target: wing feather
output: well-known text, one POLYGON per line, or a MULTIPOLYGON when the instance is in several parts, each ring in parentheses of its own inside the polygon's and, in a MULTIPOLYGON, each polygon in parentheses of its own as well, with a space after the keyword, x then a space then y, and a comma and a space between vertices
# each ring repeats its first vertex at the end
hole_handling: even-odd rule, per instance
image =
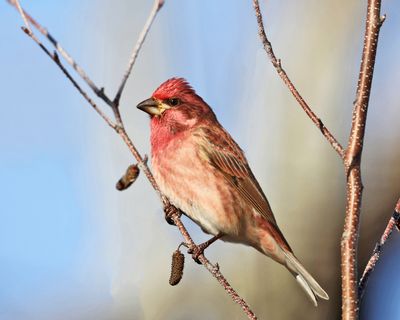
POLYGON ((267 199, 260 186, 253 174, 242 151, 225 130, 221 128, 221 132, 216 133, 207 128, 201 128, 202 132, 197 132, 198 136, 203 136, 203 153, 208 161, 218 170, 223 173, 225 177, 232 185, 247 203, 253 207, 258 213, 275 226, 277 226, 273 213, 267 199))

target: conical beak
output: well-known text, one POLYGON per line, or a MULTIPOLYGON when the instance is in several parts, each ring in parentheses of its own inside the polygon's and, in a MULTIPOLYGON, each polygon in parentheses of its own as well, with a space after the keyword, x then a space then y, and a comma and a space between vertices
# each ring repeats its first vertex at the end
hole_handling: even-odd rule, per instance
POLYGON ((150 115, 161 115, 162 111, 159 106, 159 103, 152 98, 150 98, 148 99, 143 101, 137 105, 137 108, 149 114, 150 115))

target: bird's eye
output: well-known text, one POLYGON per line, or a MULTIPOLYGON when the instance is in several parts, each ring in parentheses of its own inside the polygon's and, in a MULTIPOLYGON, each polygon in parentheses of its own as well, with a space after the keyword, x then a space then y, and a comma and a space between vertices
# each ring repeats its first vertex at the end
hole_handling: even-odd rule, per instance
POLYGON ((176 98, 172 98, 168 100, 168 104, 171 106, 176 106, 180 104, 180 99, 176 98))

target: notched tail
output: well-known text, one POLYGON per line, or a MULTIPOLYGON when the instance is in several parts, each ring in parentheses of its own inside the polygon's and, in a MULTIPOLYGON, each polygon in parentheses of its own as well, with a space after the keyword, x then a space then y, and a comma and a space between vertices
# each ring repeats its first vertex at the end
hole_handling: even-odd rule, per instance
POLYGON ((295 277, 297 281, 306 293, 316 307, 317 305, 317 297, 326 300, 330 300, 328 295, 317 282, 308 272, 297 259, 293 254, 288 252, 284 252, 286 257, 286 265, 289 270, 295 277))

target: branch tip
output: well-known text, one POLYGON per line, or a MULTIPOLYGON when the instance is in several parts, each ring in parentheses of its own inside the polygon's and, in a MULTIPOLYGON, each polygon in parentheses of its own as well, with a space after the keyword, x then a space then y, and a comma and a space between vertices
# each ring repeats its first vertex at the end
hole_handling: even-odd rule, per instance
POLYGON ((163 6, 165 3, 165 1, 163 0, 159 0, 158 3, 158 10, 160 10, 163 6))

